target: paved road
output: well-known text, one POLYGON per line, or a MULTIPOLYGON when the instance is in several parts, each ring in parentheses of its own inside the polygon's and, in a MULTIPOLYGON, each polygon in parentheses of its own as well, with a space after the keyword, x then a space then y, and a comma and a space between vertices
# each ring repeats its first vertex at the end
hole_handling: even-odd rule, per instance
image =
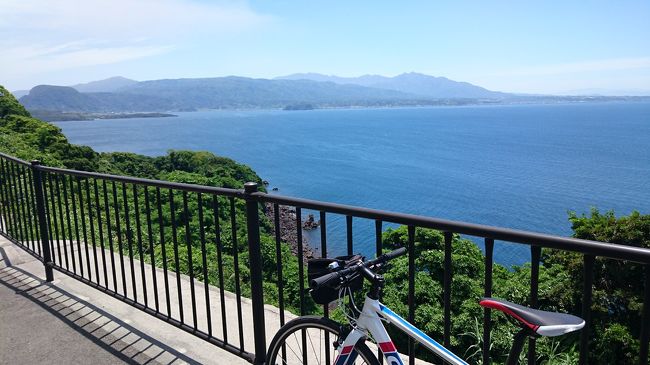
POLYGON ((248 364, 248 362, 222 350, 66 276, 55 272, 55 281, 51 284, 44 281, 42 264, 0 236, 0 364, 115 364, 120 363, 143 364, 248 364))

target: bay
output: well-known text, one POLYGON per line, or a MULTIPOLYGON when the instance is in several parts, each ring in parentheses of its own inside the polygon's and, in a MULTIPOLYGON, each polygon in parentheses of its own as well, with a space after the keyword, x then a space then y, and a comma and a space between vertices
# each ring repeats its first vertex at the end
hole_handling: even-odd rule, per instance
MULTIPOLYGON (((152 118, 57 122, 72 143, 88 145, 100 152, 126 151, 154 156, 163 154, 170 149, 207 150, 251 166, 278 194, 476 223, 562 235, 571 235, 567 212, 588 213, 593 206, 603 211, 612 209, 621 216, 635 210, 650 214, 650 103, 584 103, 579 104, 523 105, 367 109, 331 109, 300 111, 263 110, 237 111, 204 111, 179 114, 177 118, 152 118)), ((523 245, 496 243, 494 260, 505 265, 522 264, 530 260, 529 248, 523 245)), ((345 254, 345 217, 328 216, 328 248, 331 255, 345 254)), ((374 222, 359 220, 354 225, 355 250, 370 255, 375 250, 374 222)), ((307 233, 312 246, 319 247, 318 230, 307 233)))

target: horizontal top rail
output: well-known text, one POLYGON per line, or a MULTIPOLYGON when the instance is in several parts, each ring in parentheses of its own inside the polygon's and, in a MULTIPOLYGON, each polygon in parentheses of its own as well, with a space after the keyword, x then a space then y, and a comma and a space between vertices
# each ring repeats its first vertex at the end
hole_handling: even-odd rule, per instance
POLYGON ((307 209, 323 211, 405 225, 410 225, 438 230, 525 244, 577 252, 591 255, 650 264, 650 249, 638 247, 573 238, 477 224, 385 211, 348 205, 323 202, 318 201, 257 192, 252 195, 261 201, 283 205, 290 205, 307 209))
MULTIPOLYGON (((393 212, 334 203, 256 192, 251 195, 261 202, 276 203, 282 205, 290 205, 298 207, 382 221, 399 224, 409 225, 468 235, 549 248, 558 249, 621 260, 627 260, 640 263, 650 264, 650 249, 553 235, 457 221, 393 212)), ((243 189, 232 189, 133 177, 115 175, 58 168, 41 165, 34 165, 15 157, 0 153, 0 157, 47 172, 90 178, 95 178, 141 185, 175 189, 185 191, 243 198, 246 194, 243 189)))
POLYGON ((112 181, 130 183, 141 185, 175 189, 185 191, 200 193, 213 194, 232 197, 243 197, 244 193, 243 189, 235 189, 214 187, 201 185, 173 182, 158 180, 132 177, 82 171, 36 165, 33 167, 42 171, 88 178, 95 178, 112 181))
POLYGON ((0 152, 0 157, 4 158, 16 163, 24 165, 30 165, 30 163, 26 161, 20 159, 6 154, 0 152))

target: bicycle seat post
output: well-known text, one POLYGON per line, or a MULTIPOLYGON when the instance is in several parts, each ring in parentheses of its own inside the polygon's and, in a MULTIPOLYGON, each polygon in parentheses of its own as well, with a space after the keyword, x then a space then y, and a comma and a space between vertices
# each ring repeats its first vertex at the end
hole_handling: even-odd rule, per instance
POLYGON ((518 365, 519 356, 521 352, 526 339, 531 335, 531 331, 527 328, 522 328, 513 336, 513 343, 505 365, 518 365))

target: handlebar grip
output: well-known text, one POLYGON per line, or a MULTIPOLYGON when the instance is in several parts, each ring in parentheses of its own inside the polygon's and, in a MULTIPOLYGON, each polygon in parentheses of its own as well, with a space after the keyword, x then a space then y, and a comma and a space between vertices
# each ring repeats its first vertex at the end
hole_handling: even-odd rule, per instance
POLYGON ((385 261, 388 261, 398 257, 406 254, 407 252, 407 248, 403 247, 398 249, 397 249, 388 253, 384 255, 385 259, 385 261))
POLYGON ((315 289, 321 286, 330 284, 333 281, 339 280, 342 277, 356 270, 356 266, 351 268, 349 268, 327 274, 311 280, 310 283, 310 288, 315 289))

